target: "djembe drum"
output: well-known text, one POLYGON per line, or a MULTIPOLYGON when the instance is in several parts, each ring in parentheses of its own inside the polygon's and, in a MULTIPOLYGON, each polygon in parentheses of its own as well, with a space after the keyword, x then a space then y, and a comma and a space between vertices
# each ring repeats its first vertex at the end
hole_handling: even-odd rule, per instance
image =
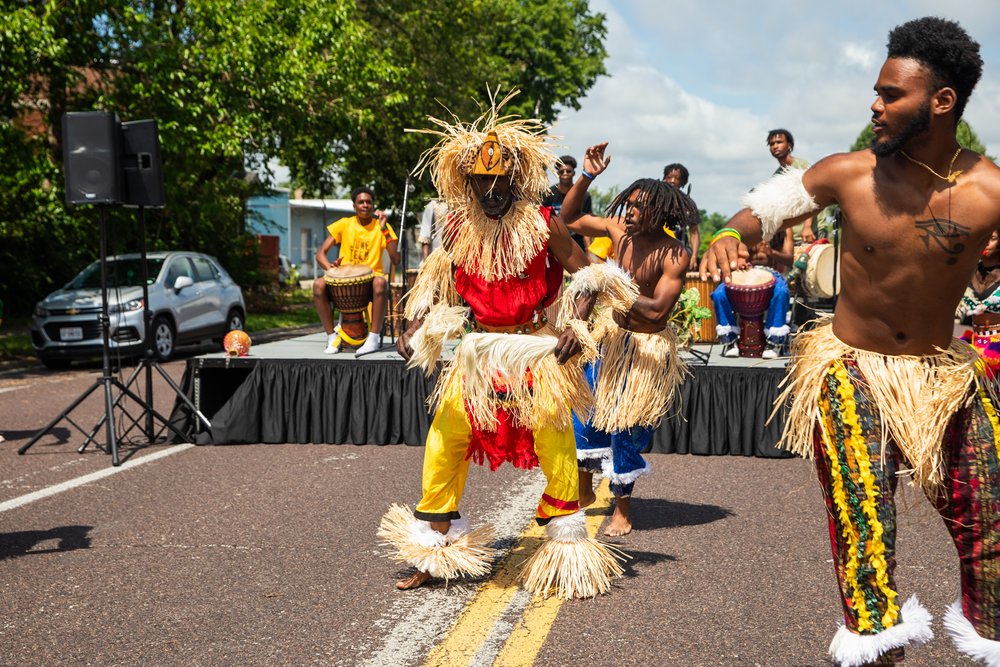
POLYGON ((701 320, 699 327, 696 331, 696 341, 705 342, 715 342, 717 338, 717 322, 711 298, 711 294, 715 286, 711 279, 701 280, 700 272, 694 271, 685 273, 682 290, 685 291, 690 288, 696 288, 699 293, 699 306, 707 308, 713 314, 708 318, 701 320))
POLYGON ((368 336, 369 328, 365 316, 366 311, 373 298, 373 285, 374 273, 369 267, 358 265, 332 267, 326 271, 324 278, 331 301, 341 314, 340 330, 345 342, 354 345, 361 345, 368 336))
POLYGON ((405 282, 396 281, 392 285, 394 300, 392 311, 393 322, 397 335, 404 331, 405 318, 404 316, 407 299, 409 293, 413 288, 420 269, 407 269, 405 273, 405 282))
POLYGON ((739 328, 738 349, 741 357, 762 357, 765 341, 763 326, 763 318, 773 293, 776 280, 773 274, 766 270, 758 268, 753 268, 743 271, 734 271, 731 275, 731 282, 726 284, 726 293, 733 310, 739 317, 739 328))

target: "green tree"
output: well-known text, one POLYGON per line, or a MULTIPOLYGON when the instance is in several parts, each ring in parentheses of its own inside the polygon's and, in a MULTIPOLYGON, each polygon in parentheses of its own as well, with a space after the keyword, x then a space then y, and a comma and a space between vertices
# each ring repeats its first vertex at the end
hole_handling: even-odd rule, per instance
POLYGON ((606 189, 592 186, 587 191, 591 195, 592 205, 592 209, 595 215, 601 216, 605 216, 608 208, 611 204, 615 196, 620 192, 620 188, 615 184, 606 189))
MULTIPOLYGON (((95 212, 88 207, 66 208, 63 203, 60 118, 65 111, 98 108, 116 111, 123 120, 158 119, 167 199, 166 209, 150 213, 150 248, 181 247, 211 251, 244 283, 254 281, 255 256, 243 229, 245 197, 266 191, 270 182, 245 177, 275 157, 290 168, 293 185, 327 196, 363 182, 375 187, 381 205, 398 205, 405 177, 431 140, 403 130, 427 126, 426 115, 447 116, 446 108, 468 119, 478 112, 488 85, 503 92, 517 86, 523 90, 512 111, 531 112, 551 121, 558 106, 574 107, 604 69, 604 16, 589 13, 583 0, 472 0, 460 3, 431 0, 251 0, 234 3, 221 0, 72 0, 60 3, 0 0, 5 23, 0 35, 0 156, 6 167, 0 175, 1 291, 12 312, 23 312, 36 298, 68 278, 96 255, 95 212)), ((118 248, 134 242, 131 211, 113 211, 111 225, 118 248)))
POLYGON ((699 230, 700 232, 700 246, 699 257, 701 257, 708 248, 712 237, 716 232, 725 227, 729 219, 728 217, 717 212, 709 214, 703 209, 699 210, 700 216, 699 230))
MULTIPOLYGON (((505 110, 527 117, 536 117, 547 123, 555 120, 557 107, 579 108, 579 101, 604 70, 604 15, 589 13, 585 0, 472 0, 457 3, 450 0, 368 0, 359 2, 359 15, 374 29, 377 45, 387 45, 385 54, 399 75, 398 83, 371 92, 386 101, 353 130, 349 149, 344 154, 335 178, 344 184, 372 184, 380 203, 399 205, 404 181, 422 153, 434 142, 428 135, 404 132, 408 128, 428 128, 427 115, 448 119, 454 115, 469 122, 488 105, 487 85, 501 97, 512 88, 522 91, 505 110)), ((294 179, 308 190, 316 190, 316 183, 300 177, 298 169, 292 168, 294 179)), ((429 179, 423 179, 417 198, 430 194, 429 179)))

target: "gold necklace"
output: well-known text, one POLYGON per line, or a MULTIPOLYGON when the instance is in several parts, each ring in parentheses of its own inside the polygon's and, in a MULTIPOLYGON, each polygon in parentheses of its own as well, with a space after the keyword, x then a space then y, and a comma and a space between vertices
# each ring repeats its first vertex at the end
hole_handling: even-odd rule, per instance
POLYGON ((953 156, 949 165, 949 172, 947 176, 943 176, 937 172, 927 164, 908 155, 904 150, 900 149, 901 154, 912 162, 924 168, 937 177, 949 183, 954 183, 963 170, 951 170, 962 149, 960 145, 953 156))

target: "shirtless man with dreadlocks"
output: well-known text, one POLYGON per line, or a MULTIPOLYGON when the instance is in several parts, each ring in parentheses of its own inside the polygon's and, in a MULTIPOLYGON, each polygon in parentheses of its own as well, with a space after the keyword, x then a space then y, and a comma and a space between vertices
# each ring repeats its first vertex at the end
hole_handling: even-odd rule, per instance
POLYGON ((648 446, 653 432, 672 403, 675 391, 687 371, 677 355, 676 339, 667 321, 682 291, 684 276, 690 261, 690 251, 676 238, 692 215, 698 215, 692 200, 675 187, 658 179, 639 179, 616 196, 609 208, 610 218, 581 214, 581 203, 592 180, 606 170, 611 161, 606 142, 591 147, 585 152, 582 174, 565 197, 560 217, 570 230, 587 236, 611 238, 613 254, 620 263, 594 264, 576 273, 568 291, 575 298, 613 288, 616 283, 605 274, 616 274, 634 289, 630 298, 620 299, 611 312, 596 312, 594 330, 600 351, 599 359, 586 367, 587 377, 595 391, 595 412, 585 424, 574 415, 580 483, 580 506, 594 502, 593 472, 603 471, 617 500, 612 518, 604 532, 609 536, 621 536, 631 532, 630 499, 635 480, 650 471, 650 466, 639 454, 648 446))

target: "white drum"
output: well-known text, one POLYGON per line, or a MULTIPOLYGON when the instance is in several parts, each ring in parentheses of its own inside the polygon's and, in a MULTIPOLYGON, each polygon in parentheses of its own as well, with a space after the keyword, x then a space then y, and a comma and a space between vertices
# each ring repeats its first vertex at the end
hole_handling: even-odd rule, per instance
POLYGON ((774 280, 774 275, 765 269, 754 267, 743 270, 738 270, 731 273, 731 284, 743 287, 751 287, 764 285, 774 280))
POLYGON ((835 267, 835 247, 830 244, 817 244, 810 248, 807 266, 802 275, 801 286, 807 295, 818 298, 831 298, 839 293, 840 283, 840 274, 839 267, 835 267), (834 273, 838 275, 834 285, 834 273))

